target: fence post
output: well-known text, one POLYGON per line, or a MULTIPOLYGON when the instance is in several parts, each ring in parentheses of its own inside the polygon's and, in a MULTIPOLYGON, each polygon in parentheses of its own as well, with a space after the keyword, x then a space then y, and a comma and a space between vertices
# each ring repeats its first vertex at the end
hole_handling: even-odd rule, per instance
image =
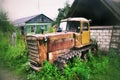
POLYGON ((17 33, 13 32, 11 37, 12 39, 12 46, 15 46, 16 44, 16 34, 17 33))

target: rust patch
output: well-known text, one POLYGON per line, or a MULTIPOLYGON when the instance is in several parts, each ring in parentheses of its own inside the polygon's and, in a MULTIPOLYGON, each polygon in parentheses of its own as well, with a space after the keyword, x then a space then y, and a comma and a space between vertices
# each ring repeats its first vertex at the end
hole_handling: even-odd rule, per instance
POLYGON ((65 39, 67 38, 63 39, 61 39, 53 41, 50 41, 49 46, 49 47, 48 51, 51 52, 58 50, 67 49, 68 48, 72 48, 74 45, 74 39, 72 38, 65 39))
POLYGON ((48 59, 50 63, 53 63, 54 59, 55 61, 57 57, 60 56, 66 52, 70 51, 68 50, 70 49, 62 49, 64 50, 60 50, 48 53, 48 59))
POLYGON ((38 46, 39 50, 40 59, 40 63, 41 65, 43 61, 46 60, 47 60, 47 44, 39 44, 38 46))

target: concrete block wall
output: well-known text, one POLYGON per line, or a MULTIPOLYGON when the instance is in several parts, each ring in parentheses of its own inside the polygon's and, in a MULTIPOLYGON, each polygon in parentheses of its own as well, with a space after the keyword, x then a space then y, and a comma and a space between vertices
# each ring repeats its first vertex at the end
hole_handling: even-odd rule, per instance
POLYGON ((108 51, 109 49, 110 42, 111 40, 112 30, 112 26, 92 26, 91 29, 91 39, 95 39, 97 41, 99 49, 104 51, 108 51))

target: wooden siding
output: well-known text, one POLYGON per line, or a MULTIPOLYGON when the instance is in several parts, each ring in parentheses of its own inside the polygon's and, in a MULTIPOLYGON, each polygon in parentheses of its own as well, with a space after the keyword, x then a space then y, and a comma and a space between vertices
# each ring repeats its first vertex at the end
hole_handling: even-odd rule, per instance
POLYGON ((52 27, 51 26, 51 23, 26 23, 26 28, 25 26, 26 30, 25 28, 26 32, 26 34, 32 33, 34 32, 31 32, 31 27, 34 26, 35 26, 35 32, 33 33, 38 34, 41 33, 41 26, 44 26, 45 28, 45 30, 43 31, 47 32, 48 28, 52 27))

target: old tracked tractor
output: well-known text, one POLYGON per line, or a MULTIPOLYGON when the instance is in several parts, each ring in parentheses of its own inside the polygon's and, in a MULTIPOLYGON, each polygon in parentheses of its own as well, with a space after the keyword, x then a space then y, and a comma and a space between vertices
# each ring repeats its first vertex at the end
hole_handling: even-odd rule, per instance
POLYGON ((61 27, 62 32, 58 32, 46 34, 41 34, 27 35, 26 39, 27 41, 28 50, 29 56, 30 65, 33 69, 37 70, 41 67, 44 60, 48 60, 51 63, 55 63, 58 67, 62 68, 67 62, 70 59, 78 55, 80 57, 84 55, 84 52, 89 51, 87 50, 91 49, 90 32, 90 25, 89 23, 90 21, 84 18, 66 18, 68 19, 61 20, 60 29, 61 27))

